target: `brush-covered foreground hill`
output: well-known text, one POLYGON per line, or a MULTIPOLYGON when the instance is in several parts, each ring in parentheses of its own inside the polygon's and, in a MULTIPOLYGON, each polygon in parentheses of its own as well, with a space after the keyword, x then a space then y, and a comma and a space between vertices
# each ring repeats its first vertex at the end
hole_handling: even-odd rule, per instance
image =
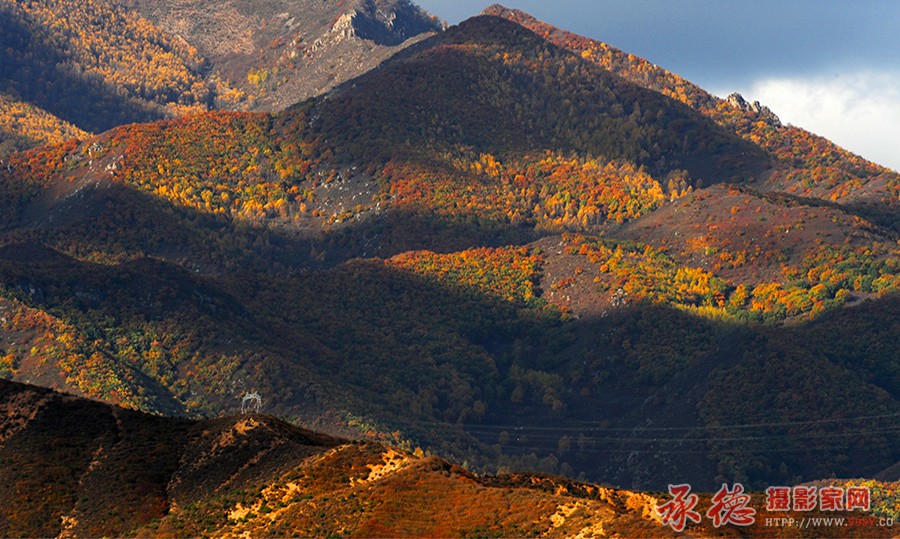
MULTIPOLYGON (((350 442, 298 428, 268 416, 248 415, 193 421, 155 416, 0 380, 0 493, 6 502, 0 508, 0 533, 5 537, 87 537, 110 536, 171 537, 320 537, 337 535, 367 537, 546 536, 550 537, 675 536, 671 530, 662 527, 656 510, 662 496, 606 488, 543 475, 478 476, 438 458, 374 442, 350 442)), ((713 529, 708 519, 688 529, 695 536, 767 536, 773 530, 760 524, 748 529, 713 529)), ((822 528, 823 536, 890 537, 889 528, 822 528)), ((889 501, 894 485, 871 484, 874 490, 873 506, 877 513, 889 501)), ((829 516, 868 516, 861 513, 837 513, 829 516)), ((709 505, 709 496, 703 495, 700 508, 709 505)), ((754 505, 760 511, 761 494, 754 505)))
POLYGON ((405 0, 303 1, 260 2, 234 1, 43 0, 31 2, 1 1, 0 10, 0 159, 15 150, 100 132, 122 124, 170 118, 212 109, 254 109, 280 110, 367 71, 417 38, 442 29, 435 19, 405 0))
MULTIPOLYGON (((483 15, 413 45, 369 73, 279 114, 211 112, 159 123, 123 126, 98 136, 14 154, 0 169, 0 374, 148 411, 201 416, 235 409, 245 391, 259 390, 268 410, 337 435, 363 435, 427 448, 477 469, 538 470, 624 486, 659 489, 682 480, 708 490, 737 479, 757 488, 831 476, 895 478, 900 460, 900 352, 895 345, 900 327, 900 258, 889 203, 867 208, 776 190, 777 181, 805 169, 695 107, 623 75, 501 17, 483 15)), ((839 153, 832 156, 842 170, 857 170, 839 153)), ((879 169, 888 182, 897 175, 879 169)))

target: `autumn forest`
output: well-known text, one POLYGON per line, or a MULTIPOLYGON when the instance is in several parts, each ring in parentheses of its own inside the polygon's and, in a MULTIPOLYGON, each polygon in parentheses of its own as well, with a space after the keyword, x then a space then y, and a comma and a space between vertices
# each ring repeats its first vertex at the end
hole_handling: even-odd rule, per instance
MULTIPOLYGON (((524 516, 474 529, 446 514, 433 535, 509 536, 545 533, 540 513, 562 511, 553 495, 581 500, 551 530, 574 535, 604 503, 627 515, 606 524, 623 533, 656 533, 639 509, 651 503, 640 495, 587 484, 660 493, 678 477, 707 493, 729 481, 764 490, 769 485, 848 479, 876 490, 877 514, 898 516, 898 430, 884 427, 900 413, 900 220, 900 174, 863 159, 734 95, 722 99, 645 60, 497 5, 448 30, 405 1, 297 2, 326 22, 315 46, 292 12, 267 16, 233 56, 209 53, 211 42, 172 32, 188 0, 166 0, 159 8, 112 0, 0 1, 0 377, 106 403, 0 385, 0 410, 38 401, 98 418, 96 440, 118 440, 105 466, 137 487, 117 518, 104 521, 90 455, 106 446, 71 434, 65 466, 34 477, 14 477, 7 467, 25 447, 57 447, 43 430, 26 440, 17 423, 0 428, 0 472, 31 500, 32 523, 0 528, 0 535, 113 534, 215 536, 226 532, 290 536, 289 521, 304 535, 428 535, 429 528, 393 529, 387 504, 411 504, 388 494, 400 485, 427 496, 429 511, 476 492, 490 502, 466 508, 474 523, 495 506, 518 507, 524 516), (329 50, 370 50, 385 62, 331 78, 327 89, 275 108, 302 91, 289 81, 335 61, 329 50), (250 391, 261 395, 263 416, 234 418, 250 391), (141 450, 172 467, 146 471, 123 455, 141 450), (252 457, 261 470, 256 478, 241 475, 240 459, 252 457), (220 457, 231 478, 197 469, 220 457), (372 517, 332 526, 328 519, 350 513, 372 517), (195 445, 157 434, 169 428, 195 445), (305 514, 311 499, 327 519, 305 514), (61 489, 38 494, 49 476, 61 489), (262 69, 283 78, 266 87, 262 69), (357 483, 372 491, 358 498, 357 483)), ((251 17, 242 1, 221 7, 233 17, 251 17)))

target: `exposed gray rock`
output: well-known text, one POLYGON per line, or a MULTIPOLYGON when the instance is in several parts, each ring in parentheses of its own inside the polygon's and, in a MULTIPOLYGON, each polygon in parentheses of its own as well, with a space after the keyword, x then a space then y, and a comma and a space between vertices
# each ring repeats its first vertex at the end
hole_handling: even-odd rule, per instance
POLYGON ((746 101, 740 93, 735 92, 728 96, 726 100, 731 106, 739 110, 756 115, 758 119, 766 122, 777 128, 783 127, 780 119, 767 107, 760 104, 758 100, 751 103, 746 101))

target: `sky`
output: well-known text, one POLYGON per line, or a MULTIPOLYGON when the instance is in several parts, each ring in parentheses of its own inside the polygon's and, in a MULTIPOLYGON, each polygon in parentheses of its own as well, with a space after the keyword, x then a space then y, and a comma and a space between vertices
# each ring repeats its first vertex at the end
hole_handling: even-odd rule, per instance
MULTIPOLYGON (((641 56, 696 83, 721 98, 737 90, 749 101, 758 100, 772 109, 783 121, 817 133, 868 159, 900 171, 900 0, 506 0, 502 5, 526 11, 541 20, 641 56)), ((452 24, 479 13, 490 0, 416 0, 417 5, 452 24)))

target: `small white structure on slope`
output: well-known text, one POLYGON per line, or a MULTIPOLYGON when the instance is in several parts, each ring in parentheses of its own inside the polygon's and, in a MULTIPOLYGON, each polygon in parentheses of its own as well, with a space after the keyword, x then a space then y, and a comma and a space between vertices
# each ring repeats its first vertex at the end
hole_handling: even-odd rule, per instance
POLYGON ((251 393, 248 392, 242 397, 241 414, 254 413, 259 414, 261 407, 261 398, 259 394, 255 392, 251 393))

